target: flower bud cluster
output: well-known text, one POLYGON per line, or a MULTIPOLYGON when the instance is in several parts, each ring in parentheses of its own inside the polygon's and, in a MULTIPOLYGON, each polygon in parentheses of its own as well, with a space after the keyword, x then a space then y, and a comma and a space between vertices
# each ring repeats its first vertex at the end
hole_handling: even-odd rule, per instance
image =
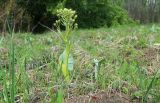
POLYGON ((56 21, 55 26, 64 25, 62 26, 68 27, 72 29, 74 29, 78 27, 78 24, 76 23, 75 22, 77 18, 76 12, 74 10, 65 8, 63 9, 61 9, 57 10, 57 15, 59 19, 59 20, 56 21))

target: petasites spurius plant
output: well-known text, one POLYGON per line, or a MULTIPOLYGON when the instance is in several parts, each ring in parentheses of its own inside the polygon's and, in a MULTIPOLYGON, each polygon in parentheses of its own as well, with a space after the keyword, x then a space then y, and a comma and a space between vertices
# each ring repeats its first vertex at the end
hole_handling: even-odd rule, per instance
POLYGON ((76 12, 71 9, 69 9, 63 8, 65 9, 61 9, 57 10, 57 15, 59 19, 57 20, 55 24, 57 28, 57 30, 61 38, 62 39, 65 46, 65 48, 62 54, 60 55, 59 60, 59 69, 63 74, 64 78, 67 83, 70 83, 71 79, 70 75, 70 71, 74 70, 73 69, 73 64, 74 62, 73 57, 71 53, 72 46, 73 42, 71 40, 72 32, 76 27, 77 29, 77 23, 75 23, 75 21, 77 17, 76 12), (66 29, 62 32, 60 29, 60 26, 64 26, 65 28, 66 29))

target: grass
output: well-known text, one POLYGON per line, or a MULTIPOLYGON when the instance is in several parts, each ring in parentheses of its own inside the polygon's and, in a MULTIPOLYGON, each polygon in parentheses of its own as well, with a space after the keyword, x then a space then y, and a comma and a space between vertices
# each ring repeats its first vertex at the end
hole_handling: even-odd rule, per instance
MULTIPOLYGON (((37 101, 39 102, 46 103, 56 101, 59 103, 64 101, 63 98, 74 97, 81 95, 85 95, 91 93, 104 90, 108 92, 114 90, 117 92, 123 93, 129 96, 133 100, 141 102, 160 102, 160 90, 159 71, 160 67, 159 58, 160 51, 154 44, 160 43, 160 35, 159 37, 160 30, 159 25, 144 25, 130 26, 122 26, 110 28, 88 29, 80 29, 75 31, 72 39, 74 42, 72 49, 74 58, 75 59, 74 70, 71 77, 72 83, 70 84, 65 84, 63 75, 58 71, 58 59, 63 50, 64 45, 59 38, 55 34, 51 32, 47 32, 43 34, 39 35, 35 35, 30 33, 19 33, 15 34, 13 39, 15 58, 14 56, 15 74, 15 97, 15 101, 20 101, 23 103, 33 103, 37 101), (98 61, 98 73, 95 79, 95 64, 94 59, 98 61)), ((0 95, 1 93, 0 101, 6 102, 4 95, 9 96, 5 88, 8 88, 8 83, 10 83, 10 78, 8 78, 10 67, 8 67, 9 61, 11 59, 8 54, 9 54, 10 46, 9 48, 10 38, 8 34, 7 36, 0 40, 0 60, 1 64, 0 73, 0 95)))

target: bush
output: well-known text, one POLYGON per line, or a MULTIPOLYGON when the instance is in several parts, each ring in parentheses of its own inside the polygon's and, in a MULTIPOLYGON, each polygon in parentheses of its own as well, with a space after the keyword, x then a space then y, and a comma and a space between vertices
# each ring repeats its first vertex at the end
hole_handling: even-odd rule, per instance
POLYGON ((32 32, 42 32, 46 30, 46 28, 41 25, 40 24, 40 23, 50 28, 52 28, 53 22, 54 20, 55 22, 55 17, 56 19, 55 15, 53 15, 49 10, 48 12, 48 8, 55 8, 57 5, 61 0, 28 0, 30 1, 22 0, 16 0, 19 7, 20 8, 22 8, 31 18, 30 17, 31 21, 30 19, 31 23, 31 27, 30 27, 32 32))
POLYGON ((42 32, 46 30, 46 28, 41 25, 40 24, 40 23, 50 28, 52 28, 54 20, 55 22, 57 18, 56 17, 52 12, 47 9, 51 8, 54 9, 58 4, 61 0, 0 0, 0 6, 1 4, 0 11, 0 32, 6 33, 8 31, 7 27, 8 29, 7 23, 11 25, 9 26, 15 29, 14 30, 15 32, 20 31, 36 32, 38 33, 42 32))
POLYGON ((78 19, 79 28, 80 27, 85 28, 92 27, 96 28, 99 27, 106 25, 109 27, 113 25, 125 24, 130 22, 132 21, 129 17, 126 11, 124 10, 119 6, 114 4, 108 0, 101 0, 97 1, 89 0, 67 0, 65 5, 67 8, 71 8, 77 11, 78 19))
POLYGON ((1 4, 0 11, 0 15, 2 15, 0 19, 0 32, 6 32, 7 30, 7 20, 9 21, 11 26, 14 27, 15 31, 26 31, 39 33, 45 31, 47 27, 42 26, 42 24, 50 28, 54 27, 53 26, 53 23, 57 20, 57 16, 54 14, 57 8, 62 8, 64 3, 66 8, 70 8, 76 11, 78 16, 77 22, 81 28, 88 28, 93 27, 95 28, 107 25, 109 27, 113 25, 125 24, 131 21, 128 16, 127 12, 121 8, 119 3, 115 3, 114 4, 112 0, 10 0, 12 1, 4 0, 0 0, 0 6, 1 4))

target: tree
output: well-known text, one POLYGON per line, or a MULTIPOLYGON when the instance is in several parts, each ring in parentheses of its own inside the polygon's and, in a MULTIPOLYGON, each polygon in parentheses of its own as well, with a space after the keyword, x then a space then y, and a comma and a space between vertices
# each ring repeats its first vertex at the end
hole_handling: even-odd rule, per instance
POLYGON ((17 0, 17 3, 20 8, 24 8, 23 9, 25 12, 26 13, 31 17, 31 20, 30 20, 32 27, 31 25, 32 30, 30 31, 37 32, 42 32, 46 29, 44 27, 40 25, 40 23, 45 25, 51 28, 53 24, 53 20, 54 22, 55 20, 54 21, 55 17, 50 10, 49 12, 48 9, 48 8, 53 7, 51 8, 55 8, 60 1, 63 1, 61 0, 17 0))
POLYGON ((129 19, 127 12, 121 8, 121 7, 113 3, 112 4, 112 0, 67 0, 65 6, 68 8, 72 8, 72 9, 77 11, 78 17, 78 23, 79 27, 84 27, 82 28, 91 27, 100 27, 106 25, 110 27, 110 26, 120 24, 126 23, 130 20, 129 19))
POLYGON ((142 23, 146 23, 155 22, 160 22, 160 0, 125 0, 124 2, 124 6, 125 8, 128 12, 130 16, 136 20, 139 20, 141 24, 142 23))

